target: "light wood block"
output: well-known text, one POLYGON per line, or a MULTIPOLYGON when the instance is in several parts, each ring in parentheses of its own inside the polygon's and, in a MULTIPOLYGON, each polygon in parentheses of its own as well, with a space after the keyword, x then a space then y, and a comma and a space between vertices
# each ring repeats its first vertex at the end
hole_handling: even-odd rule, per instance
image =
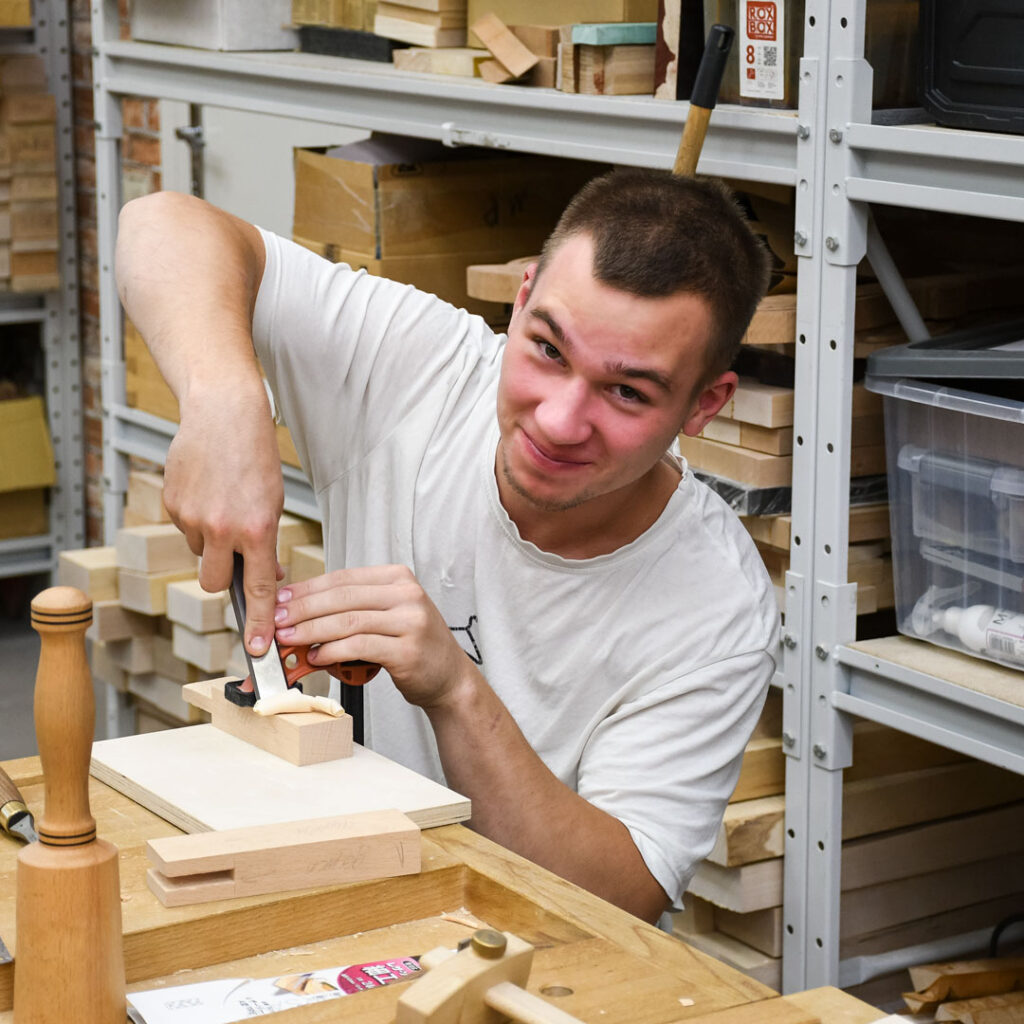
POLYGON ((577 92, 588 95, 651 95, 654 89, 655 55, 655 45, 613 45, 603 46, 577 45, 576 49, 577 79, 577 92))
POLYGON ((148 887, 166 907, 418 873, 420 869, 421 833, 413 821, 397 810, 389 809, 335 817, 154 839, 147 843, 146 852, 154 867, 147 872, 148 887))
POLYGON ((294 765, 312 765, 351 757, 353 748, 351 715, 335 717, 319 712, 306 712, 265 716, 257 715, 252 709, 240 707, 227 701, 223 695, 225 677, 186 685, 183 692, 184 699, 210 713, 214 726, 294 765))
POLYGON ((170 522, 170 516, 163 502, 163 475, 158 473, 134 470, 130 472, 125 507, 144 522, 154 524, 170 522))
POLYGON ((541 58, 556 58, 559 39, 559 31, 558 26, 528 24, 530 25, 514 25, 508 26, 515 35, 532 53, 541 58))
POLYGON ((781 989, 782 979, 781 958, 772 958, 736 940, 717 932, 678 934, 686 943, 707 954, 718 961, 743 972, 758 981, 776 990, 781 989))
POLYGON ((723 417, 719 415, 709 422, 699 436, 711 440, 776 455, 787 455, 793 452, 793 427, 766 428, 723 417))
POLYGON ((123 640, 136 636, 151 635, 154 631, 154 624, 151 618, 125 608, 118 600, 93 601, 93 621, 86 634, 88 639, 104 643, 112 641, 123 640))
POLYGON ((229 659, 233 645, 236 641, 236 634, 226 630, 207 633, 198 633, 178 623, 174 623, 172 643, 175 656, 210 673, 223 672, 229 659))
POLYGON ((64 551, 59 553, 58 568, 58 580, 61 585, 74 587, 84 592, 94 601, 106 601, 118 599, 118 573, 115 548, 111 546, 64 551))
POLYGON ((129 639, 110 642, 106 645, 107 652, 113 663, 129 674, 135 674, 153 671, 154 666, 153 657, 153 636, 137 636, 129 639))
MULTIPOLYGON (((992 807, 1024 798, 1024 779, 991 765, 975 762, 964 762, 846 783, 843 788, 843 839, 855 838, 949 816, 992 807)), ((785 801, 780 795, 728 804, 715 845, 707 859, 723 866, 734 866, 781 856, 783 852, 785 801)))
POLYGON ((90 671, 94 680, 111 686, 119 692, 127 692, 128 675, 120 666, 115 663, 108 652, 106 643, 95 641, 89 643, 89 659, 90 671))
POLYGON ((758 487, 789 487, 792 481, 792 455, 776 456, 740 448, 699 437, 691 437, 680 433, 678 440, 681 453, 687 460, 691 468, 701 470, 736 482, 758 487))
POLYGON ((494 264, 474 264, 467 267, 467 295, 484 301, 501 302, 512 305, 520 287, 523 282, 523 275, 529 264, 537 261, 537 256, 517 258, 506 263, 494 264))
POLYGON ((299 582, 322 575, 326 572, 323 547, 320 543, 309 545, 297 545, 292 550, 290 570, 290 582, 299 582))
POLYGON ((283 567, 287 568, 291 564, 293 550, 296 546, 313 545, 320 545, 322 541, 322 531, 320 523, 283 513, 279 521, 277 537, 277 554, 278 560, 283 567))
POLYGON ((491 57, 480 62, 477 69, 480 78, 492 84, 502 84, 515 81, 515 76, 499 61, 495 58, 491 57))
POLYGON ((197 633, 210 633, 224 630, 225 608, 230 604, 227 591, 211 593, 204 590, 197 579, 177 582, 170 584, 167 589, 167 618, 197 633))
POLYGON ((195 569, 177 570, 155 573, 144 573, 126 569, 119 569, 117 574, 119 595, 121 602, 125 607, 145 615, 160 616, 166 614, 167 588, 173 582, 195 578, 195 569))
POLYGON ((197 725, 146 736, 123 737, 94 743, 92 750, 92 775, 187 832, 218 830, 395 807, 409 816, 421 829, 466 820, 471 815, 468 799, 356 744, 352 757, 299 767, 210 725, 197 725), (210 781, 218 779, 260 780, 255 784, 232 786, 229 795, 210 781))
POLYGON ((161 675, 155 671, 127 676, 127 692, 146 701, 151 706, 158 709, 177 723, 189 725, 203 722, 209 720, 203 711, 185 701, 182 692, 183 685, 180 681, 161 675))
MULTIPOLYGON (((153 639, 153 671, 180 684, 197 682, 210 677, 211 672, 185 660, 175 654, 172 639, 161 635, 156 635, 153 639)), ((155 620, 164 623, 168 621, 164 619, 155 620)))
POLYGON ((510 29, 493 13, 488 13, 471 25, 471 30, 481 42, 501 64, 516 78, 524 75, 538 62, 538 55, 530 51, 510 29))
POLYGON ((419 47, 409 47, 395 50, 393 54, 393 62, 396 70, 424 73, 443 74, 470 77, 477 77, 479 64, 490 57, 489 51, 470 47, 458 47, 435 49, 419 47))
POLYGON ((155 573, 186 570, 197 571, 198 559, 190 550, 184 534, 172 523, 159 523, 120 529, 117 535, 116 546, 118 567, 138 572, 155 573))
POLYGON ((389 12, 399 8, 397 4, 379 5, 374 20, 374 33, 385 37, 411 43, 416 46, 441 48, 466 46, 466 27, 450 28, 427 24, 407 17, 399 17, 389 12), (388 13, 381 13, 381 8, 386 6, 388 13))

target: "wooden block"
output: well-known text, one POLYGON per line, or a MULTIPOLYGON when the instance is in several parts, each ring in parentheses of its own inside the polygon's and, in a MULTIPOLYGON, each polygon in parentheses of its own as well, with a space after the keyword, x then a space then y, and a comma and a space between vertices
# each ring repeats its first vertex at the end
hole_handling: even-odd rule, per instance
POLYGON ((292 582, 299 582, 325 574, 324 548, 319 544, 312 545, 297 545, 292 550, 292 558, 290 568, 290 578, 292 582))
POLYGON ((137 636, 130 639, 110 642, 106 645, 108 654, 114 663, 130 675, 149 672, 153 671, 153 636, 137 636))
POLYGON ((382 810, 350 815, 150 840, 145 849, 154 867, 147 872, 147 885, 166 907, 419 873, 421 857, 421 830, 407 816, 396 810, 382 810))
POLYGON ((398 9, 398 4, 380 4, 373 23, 375 34, 424 47, 458 47, 466 45, 466 27, 450 28, 438 27, 388 13, 381 13, 381 8, 398 9))
POLYGON ((652 95, 654 86, 655 46, 651 45, 576 46, 576 72, 577 92, 588 95, 652 95))
POLYGON ((783 910, 780 905, 765 910, 742 914, 722 908, 714 908, 714 930, 746 944, 756 950, 772 957, 781 957, 783 950, 783 910))
POLYGON ((116 547, 118 568, 146 573, 160 573, 178 570, 191 570, 194 574, 198 567, 198 559, 190 550, 184 534, 172 523, 162 523, 120 529, 117 534, 116 547))
POLYGON ((495 58, 489 58, 480 62, 478 69, 479 77, 492 84, 504 84, 515 80, 515 76, 499 61, 495 58))
MULTIPOLYGON (((196 682, 209 678, 211 673, 181 658, 174 653, 173 642, 173 626, 171 638, 156 634, 153 638, 153 671, 180 684, 196 682)), ((153 620, 166 624, 165 619, 153 620)))
POLYGON ((75 587, 83 591, 94 601, 116 600, 118 596, 118 574, 116 558, 116 551, 114 547, 99 547, 60 552, 58 564, 58 580, 61 585, 75 587))
POLYGON ((1002 993, 966 999, 950 1000, 937 1007, 935 1014, 935 1021, 958 1021, 964 1024, 1017 1024, 1024 1019, 1024 991, 1007 991, 1002 993))
POLYGON ((606 22, 576 24, 572 26, 572 43, 599 46, 634 45, 639 44, 654 45, 656 38, 656 22, 606 22))
POLYGON ((557 59, 553 57, 540 57, 537 63, 520 82, 525 85, 538 88, 557 88, 557 59))
POLYGON ((135 723, 134 727, 135 735, 146 735, 181 728, 181 723, 141 698, 135 697, 133 707, 135 723))
POLYGON ((89 643, 89 665, 94 681, 111 686, 118 692, 127 692, 128 675, 119 665, 115 664, 108 651, 106 643, 96 641, 89 643))
POLYGON ((793 452, 793 427, 768 428, 729 419, 719 415, 709 422, 699 436, 710 440, 776 455, 787 455, 793 452))
POLYGON ((149 617, 127 609, 117 600, 93 601, 93 620, 86 634, 89 639, 103 643, 128 639, 134 636, 145 636, 154 633, 153 620, 149 617))
MULTIPOLYGON (((912 1013, 931 1013, 941 1002, 967 999, 1013 991, 1024 986, 1024 957, 1003 957, 914 966, 910 967, 910 979, 915 991, 902 996, 912 1013)), ((1011 1013, 1009 1020, 1018 1015, 1011 1013)))
POLYGON ((540 58, 556 58, 559 39, 559 27, 546 25, 513 25, 509 28, 519 40, 535 55, 540 58))
POLYGON ((127 692, 143 699, 150 705, 158 709, 178 724, 190 725, 208 720, 208 716, 200 709, 185 702, 182 693, 182 683, 155 672, 128 675, 127 692))
POLYGON ((167 589, 167 618, 186 627, 196 633, 210 633, 224 630, 225 607, 230 604, 227 591, 212 593, 203 590, 197 579, 177 582, 170 584, 167 589))
POLYGON ((537 261, 537 256, 523 257, 500 264, 478 264, 467 266, 467 292, 470 297, 485 301, 513 303, 523 280, 524 272, 529 264, 537 261))
POLYGON ((393 55, 393 62, 396 69, 402 71, 474 77, 478 75, 478 67, 481 62, 490 58, 489 51, 470 47, 455 47, 434 49, 422 47, 395 48, 393 55))
POLYGON ((490 12, 471 25, 471 30, 500 63, 516 78, 523 76, 537 63, 538 56, 530 51, 510 29, 494 13, 490 12))
POLYGON ((117 574, 119 597, 124 606, 140 613, 154 616, 166 614, 166 595, 168 584, 178 581, 195 578, 196 570, 175 570, 157 573, 143 573, 125 569, 119 569, 117 574))
MULTIPOLYGON (((677 935, 688 944, 717 960, 740 971, 774 989, 779 990, 782 984, 782 958, 772 958, 736 940, 717 932, 682 934, 677 935)), ((759 1001, 749 1005, 756 1007, 763 1005, 763 1001, 759 1001)), ((703 1018, 687 1018, 688 1024, 693 1020, 703 1018)))
POLYGON ((173 628, 173 651, 175 656, 210 673, 224 672, 233 646, 237 639, 236 634, 226 630, 216 632, 198 633, 176 622, 173 628))
POLYGON ((183 693, 185 699, 210 713, 214 727, 254 745, 295 765, 308 765, 352 757, 352 717, 346 714, 336 718, 319 712, 262 716, 247 708, 242 708, 227 701, 222 694, 226 677, 187 685, 183 693))
POLYGON ((571 43, 572 26, 561 26, 560 31, 556 68, 557 88, 562 91, 569 93, 577 93, 579 83, 577 53, 577 48, 571 43))
POLYGON ((780 738, 782 731, 783 703, 782 691, 778 688, 772 687, 768 691, 761 714, 751 736, 752 739, 767 738, 780 738))
MULTIPOLYGON (((1024 797, 1024 779, 988 764, 967 762, 898 773, 885 777, 853 781, 844 785, 843 839, 853 838, 919 823, 933 819, 996 806, 1024 797)), ((784 797, 774 796, 727 805, 717 841, 708 858, 712 863, 730 866, 781 856, 783 852, 784 797)))
POLYGON ((789 487, 792 480, 792 456, 777 456, 735 447, 702 438, 680 434, 678 438, 680 451, 691 467, 736 482, 758 487, 789 487))
POLYGON ((781 738, 759 738, 750 740, 745 748, 740 775, 730 800, 743 801, 783 793, 785 786, 785 755, 783 754, 781 738))
POLYGON ((130 472, 125 506, 147 523, 166 523, 171 521, 163 500, 163 475, 158 473, 134 470, 130 472))
POLYGON ((294 547, 305 545, 321 545, 322 537, 322 528, 318 522, 283 513, 279 521, 277 537, 277 554, 278 560, 282 566, 286 567, 290 564, 294 547))

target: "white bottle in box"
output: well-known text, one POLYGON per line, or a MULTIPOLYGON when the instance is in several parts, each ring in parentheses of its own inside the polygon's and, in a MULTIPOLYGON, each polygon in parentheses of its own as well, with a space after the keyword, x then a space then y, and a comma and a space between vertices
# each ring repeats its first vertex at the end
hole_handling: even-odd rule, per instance
POLYGON ((1024 614, 994 608, 990 605, 979 604, 964 608, 955 606, 934 612, 933 624, 947 633, 957 636, 968 649, 1019 664, 1024 666, 1024 614))

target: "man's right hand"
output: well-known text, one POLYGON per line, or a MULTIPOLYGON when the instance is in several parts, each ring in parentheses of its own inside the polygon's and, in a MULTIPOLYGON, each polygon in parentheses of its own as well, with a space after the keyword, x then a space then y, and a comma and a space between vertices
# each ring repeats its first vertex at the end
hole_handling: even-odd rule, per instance
POLYGON ((279 577, 276 549, 277 528, 283 505, 283 482, 269 403, 263 387, 235 387, 218 382, 209 394, 198 394, 192 389, 181 404, 181 425, 169 449, 165 467, 164 500, 172 519, 184 533, 193 552, 202 557, 199 579, 204 590, 215 593, 231 586, 234 551, 242 552, 245 565, 244 585, 246 600, 245 646, 252 655, 264 654, 274 633, 274 610, 279 577))

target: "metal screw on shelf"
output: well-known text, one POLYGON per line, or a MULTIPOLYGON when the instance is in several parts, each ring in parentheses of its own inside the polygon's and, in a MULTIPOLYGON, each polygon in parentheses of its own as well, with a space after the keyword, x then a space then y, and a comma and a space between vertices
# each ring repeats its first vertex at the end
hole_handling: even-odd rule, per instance
POLYGON ((805 140, 809 138, 811 133, 809 125, 804 124, 798 124, 797 129, 797 137, 801 140, 805 140))
POLYGON ((842 131, 836 128, 829 129, 829 137, 830 141, 836 144, 840 143, 842 141, 843 135, 842 131))
POLYGON ((808 241, 808 237, 806 233, 798 230, 794 234, 794 242, 797 247, 802 247, 806 245, 808 241))
POLYGON ((821 660, 826 660, 829 656, 829 649, 823 644, 816 645, 815 652, 816 656, 821 660))
POLYGON ((820 760, 825 758, 827 754, 827 749, 821 744, 819 743, 814 745, 812 749, 814 756, 820 760))
POLYGON ((797 645, 796 638, 790 633, 788 632, 782 637, 784 646, 789 649, 794 649, 797 645))
POLYGON ((785 747, 792 748, 796 742, 796 737, 792 732, 784 731, 782 735, 782 742, 785 747))
POLYGON ((825 246, 829 251, 834 252, 839 248, 839 240, 833 236, 828 236, 825 240, 825 246))

